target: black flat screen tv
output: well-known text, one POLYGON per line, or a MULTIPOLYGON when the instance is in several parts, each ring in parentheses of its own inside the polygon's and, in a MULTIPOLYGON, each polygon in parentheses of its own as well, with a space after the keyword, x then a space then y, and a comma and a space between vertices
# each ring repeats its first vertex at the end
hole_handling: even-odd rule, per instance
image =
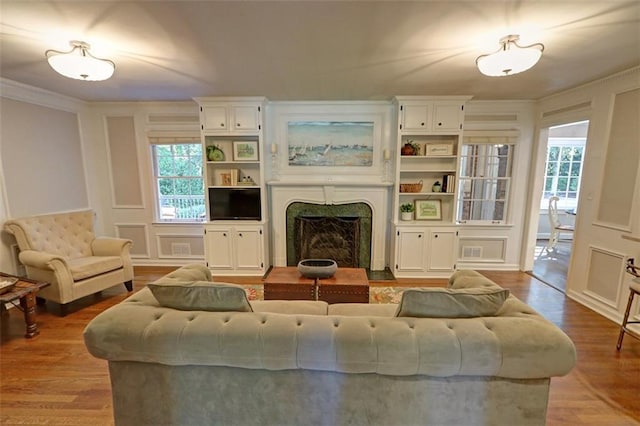
POLYGON ((261 220, 261 197, 259 188, 209 188, 210 220, 261 220))

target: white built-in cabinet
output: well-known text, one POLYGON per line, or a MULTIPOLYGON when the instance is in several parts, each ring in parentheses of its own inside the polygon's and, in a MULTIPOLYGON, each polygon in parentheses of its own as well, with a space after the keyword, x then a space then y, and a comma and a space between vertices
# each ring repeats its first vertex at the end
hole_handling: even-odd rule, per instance
POLYGON ((458 243, 458 231, 455 223, 457 204, 456 192, 460 149, 462 142, 462 127, 464 119, 464 105, 469 96, 443 97, 403 96, 395 98, 398 115, 394 199, 393 216, 392 269, 396 277, 447 277, 455 268, 458 243), (401 205, 413 205, 416 210, 409 220, 402 220, 401 205))
POLYGON ((403 109, 400 124, 400 130, 405 132, 412 131, 435 133, 444 132, 458 132, 462 130, 462 123, 464 115, 459 101, 455 101, 449 102, 445 101, 439 102, 433 102, 418 104, 408 101, 407 105, 402 105, 403 109))
POLYGON ((207 220, 204 226, 205 260, 212 273, 219 275, 263 275, 269 267, 268 215, 264 163, 264 119, 266 99, 262 97, 210 97, 195 99, 200 108, 201 137, 203 152, 203 176, 207 209, 207 220), (214 146, 217 155, 208 155, 214 146))
POLYGON ((201 124, 203 132, 226 133, 242 133, 246 132, 253 133, 258 132, 261 128, 261 112, 255 105, 247 105, 244 103, 231 102, 225 105, 209 105, 203 107, 201 117, 201 124))
POLYGON ((265 260, 266 250, 264 249, 266 240, 264 225, 245 225, 231 226, 227 224, 207 224, 205 228, 205 251, 212 255, 207 257, 207 266, 215 273, 228 273, 247 274, 251 275, 264 273, 266 261, 265 260))
POLYGON ((395 274, 401 276, 416 276, 440 274, 444 273, 447 277, 455 268, 457 248, 458 232, 456 228, 430 228, 397 226, 395 230, 395 253, 396 259, 395 274))

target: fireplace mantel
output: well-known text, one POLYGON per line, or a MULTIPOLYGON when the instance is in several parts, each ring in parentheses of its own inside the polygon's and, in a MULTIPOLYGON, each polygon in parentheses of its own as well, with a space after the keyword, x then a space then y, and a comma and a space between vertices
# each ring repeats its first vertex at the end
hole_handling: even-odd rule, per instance
POLYGON ((384 270, 386 264, 390 211, 390 200, 392 183, 378 182, 337 182, 325 180, 321 182, 307 181, 303 182, 275 181, 268 183, 271 195, 270 210, 270 215, 272 227, 271 233, 273 242, 273 260, 274 266, 286 266, 287 262, 286 225, 286 210, 291 203, 300 202, 329 205, 362 202, 367 204, 371 207, 373 216, 372 225, 371 270, 384 270))

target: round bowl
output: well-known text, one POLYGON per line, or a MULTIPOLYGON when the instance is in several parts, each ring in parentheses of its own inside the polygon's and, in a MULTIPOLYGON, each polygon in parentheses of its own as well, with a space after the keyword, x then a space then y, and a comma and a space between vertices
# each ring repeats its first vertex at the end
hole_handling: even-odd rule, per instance
POLYGON ((328 259, 303 259, 298 263, 297 268, 301 275, 307 278, 329 278, 333 276, 337 269, 337 264, 334 260, 328 259))
POLYGON ((3 294, 12 290, 15 286, 19 279, 14 277, 0 277, 0 294, 3 294))

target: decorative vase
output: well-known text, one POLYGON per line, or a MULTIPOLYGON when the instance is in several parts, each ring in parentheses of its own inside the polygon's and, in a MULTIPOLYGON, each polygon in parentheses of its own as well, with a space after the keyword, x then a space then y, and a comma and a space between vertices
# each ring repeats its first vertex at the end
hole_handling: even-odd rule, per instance
POLYGON ((406 221, 411 221, 413 218, 413 212, 401 212, 401 220, 406 221))
POLYGON ((442 187, 439 181, 437 181, 433 184, 432 188, 432 192, 441 192, 442 187))
POLYGON ((415 155, 415 150, 413 146, 411 144, 407 143, 401 148, 401 155, 410 156, 415 155))
POLYGON ((206 151, 207 155, 207 159, 210 161, 224 161, 224 153, 221 149, 216 146, 207 146, 206 151))
POLYGON ((297 268, 301 275, 307 278, 329 278, 333 276, 337 269, 337 264, 334 260, 328 259, 303 259, 298 263, 297 268))

